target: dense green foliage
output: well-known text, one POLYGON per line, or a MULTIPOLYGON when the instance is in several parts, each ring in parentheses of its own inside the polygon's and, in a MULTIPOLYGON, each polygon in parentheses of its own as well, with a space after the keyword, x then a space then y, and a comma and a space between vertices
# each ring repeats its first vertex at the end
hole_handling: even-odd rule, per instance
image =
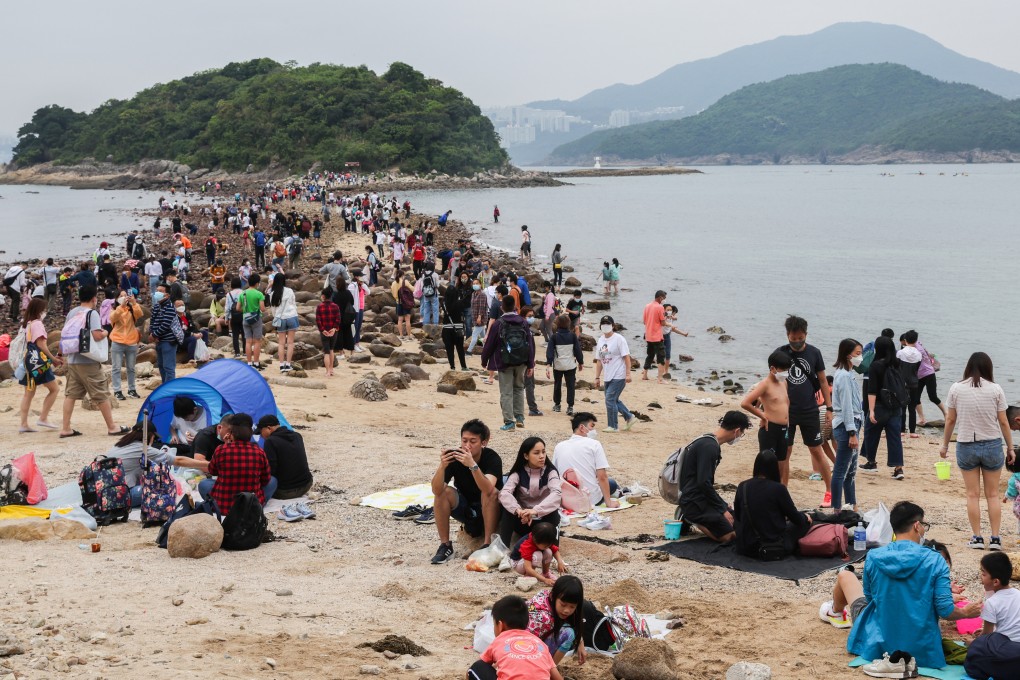
POLYGON ((283 66, 269 59, 259 59, 204 72, 146 89, 128 100, 109 100, 88 115, 57 106, 40 108, 20 131, 14 160, 22 166, 50 160, 69 163, 88 157, 124 163, 150 159, 170 159, 196 167, 240 170, 251 164, 262 168, 274 162, 302 171, 318 160, 328 169, 342 169, 345 162, 356 161, 367 171, 398 166, 406 172, 468 173, 502 166, 508 161, 489 120, 461 93, 421 74, 406 64, 396 62, 380 77, 367 68, 314 64, 304 67, 283 66))
POLYGON ((727 96, 698 115, 681 120, 657 122, 598 132, 557 148, 549 160, 550 165, 576 161, 587 163, 594 154, 607 159, 656 160, 724 155, 780 157, 789 155, 819 157, 846 153, 867 145, 919 151, 938 151, 983 149, 1013 149, 1020 145, 1018 109, 996 95, 969 85, 944 83, 897 64, 840 66, 809 74, 789 76, 771 82, 748 86, 727 96), (974 119, 982 118, 982 129, 972 129, 974 119))

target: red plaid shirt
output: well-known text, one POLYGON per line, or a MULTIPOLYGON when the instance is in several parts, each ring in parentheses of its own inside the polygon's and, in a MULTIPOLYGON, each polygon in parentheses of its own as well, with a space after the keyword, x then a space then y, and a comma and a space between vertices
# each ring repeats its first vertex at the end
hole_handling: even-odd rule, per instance
POLYGON ((245 492, 255 493, 261 505, 266 503, 263 489, 269 482, 271 475, 269 463, 264 451, 253 443, 232 441, 224 443, 217 447, 209 464, 209 474, 217 477, 211 495, 224 515, 230 510, 237 494, 245 492))
POLYGON ((340 328, 340 310, 337 304, 331 301, 326 301, 319 304, 316 308, 315 316, 318 329, 322 333, 340 328))

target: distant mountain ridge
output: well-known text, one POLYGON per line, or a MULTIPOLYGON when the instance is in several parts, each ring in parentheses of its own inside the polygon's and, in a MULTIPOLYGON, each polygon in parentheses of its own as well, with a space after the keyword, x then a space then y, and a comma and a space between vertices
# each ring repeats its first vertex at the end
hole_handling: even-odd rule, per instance
POLYGON ((557 148, 545 163, 552 165, 589 165, 593 156, 601 156, 604 163, 725 162, 786 162, 792 157, 798 162, 841 162, 841 157, 860 155, 862 149, 874 150, 943 153, 964 153, 974 150, 1020 152, 1020 101, 1011 101, 971 85, 942 82, 899 64, 844 65, 809 74, 788 76, 766 83, 751 85, 726 96, 696 116, 597 132, 557 148))
POLYGON ((661 107, 685 107, 684 115, 696 114, 728 94, 750 84, 771 81, 787 75, 808 73, 848 64, 890 63, 901 64, 942 81, 971 84, 1009 99, 1020 97, 1020 74, 955 52, 921 33, 899 26, 865 22, 836 24, 808 35, 788 36, 738 48, 713 57, 676 65, 650 79, 638 84, 618 84, 595 90, 573 101, 551 100, 530 102, 528 107, 559 110, 604 124, 613 110, 649 110, 661 107))

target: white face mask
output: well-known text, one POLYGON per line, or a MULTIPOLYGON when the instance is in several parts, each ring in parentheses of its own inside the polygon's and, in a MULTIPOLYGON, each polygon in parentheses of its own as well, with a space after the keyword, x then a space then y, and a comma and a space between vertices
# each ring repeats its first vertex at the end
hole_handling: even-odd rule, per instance
POLYGON ((181 307, 176 307, 176 311, 181 314, 183 314, 185 311, 185 307, 183 306, 179 306, 181 307))
POLYGON ((591 429, 589 429, 586 435, 589 438, 594 439, 598 439, 597 432, 594 428, 591 429))
POLYGON ((118 300, 118 304, 123 305, 125 304, 127 300, 126 296, 121 296, 118 300))
POLYGON ((741 433, 728 443, 730 446, 734 445, 744 437, 744 433, 741 433))
POLYGON ((782 382, 787 380, 789 375, 789 371, 781 371, 774 374, 777 381, 782 382))
POLYGON ((613 326, 611 325, 605 324, 607 325, 602 325, 601 324, 600 329, 603 334, 610 334, 613 330, 613 326))
POLYGON ((42 321, 46 319, 47 315, 47 313, 45 312, 40 315, 40 321, 42 321))
POLYGON ((863 361, 863 357, 864 356, 860 355, 850 357, 850 362, 852 366, 857 367, 861 365, 863 361))

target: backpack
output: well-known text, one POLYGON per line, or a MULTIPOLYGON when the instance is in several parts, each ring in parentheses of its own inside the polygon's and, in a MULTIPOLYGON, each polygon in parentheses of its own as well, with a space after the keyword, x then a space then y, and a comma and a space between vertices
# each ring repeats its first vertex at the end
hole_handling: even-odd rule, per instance
POLYGON ((85 310, 75 315, 67 318, 62 329, 59 345, 60 353, 64 355, 89 352, 92 336, 89 330, 88 319, 93 310, 85 310))
POLYGON ((554 370, 561 371, 569 371, 577 368, 577 363, 574 354, 574 344, 556 344, 553 365, 554 370))
POLYGON ((883 385, 879 397, 882 404, 887 410, 891 411, 895 414, 898 414, 902 408, 908 405, 908 400, 906 383, 902 371, 891 365, 887 367, 883 380, 883 385))
POLYGON ((811 527, 805 536, 798 540, 798 547, 800 555, 804 557, 846 557, 849 544, 849 536, 848 529, 843 524, 818 524, 811 527))
POLYGON ((190 303, 190 290, 186 283, 180 279, 176 282, 180 286, 181 294, 181 298, 186 305, 190 303))
POLYGON ((276 257, 284 257, 286 253, 285 247, 281 242, 277 242, 274 248, 274 253, 276 257))
POLYGON ((196 505, 190 493, 185 493, 171 512, 156 538, 156 543, 159 548, 167 549, 169 530, 174 521, 198 512, 203 512, 215 516, 221 524, 222 520, 218 507, 213 499, 207 499, 200 504, 196 505))
POLYGON ((402 283, 398 290, 398 301, 405 311, 409 314, 414 308, 414 301, 413 290, 402 283))
POLYGON ((659 495, 668 503, 679 506, 680 498, 680 476, 685 455, 691 446, 702 437, 714 436, 710 434, 704 434, 694 440, 684 447, 672 453, 667 459, 663 467, 658 480, 659 495))
POLYGON ((298 238, 291 242, 290 249, 290 255, 295 257, 302 255, 303 245, 303 241, 299 238, 298 238))
POLYGON ((236 496, 232 507, 224 519, 222 524, 224 533, 222 548, 226 550, 249 550, 259 546, 267 529, 268 525, 262 506, 255 494, 248 492, 242 492, 236 496))
POLYGON ((582 634, 583 643, 586 647, 594 649, 600 653, 613 654, 620 652, 623 644, 623 639, 618 636, 611 619, 600 611, 591 600, 584 600, 582 607, 582 615, 584 623, 582 634))
POLYGON ((20 478, 18 471, 13 465, 9 463, 0 468, 0 506, 11 505, 26 505, 27 501, 28 487, 20 478))
MULTIPOLYGON (((141 462, 142 473, 140 478, 141 490, 141 515, 143 528, 165 523, 174 512, 177 492, 177 485, 171 473, 170 466, 164 463, 154 463, 146 459, 143 445, 143 454, 141 462)), ((143 441, 148 439, 144 436, 143 441)))
POLYGON ((530 350, 528 340, 531 331, 522 323, 509 323, 502 319, 500 331, 501 358, 503 366, 516 366, 529 364, 530 350))
POLYGON ((900 361, 899 371, 903 377, 904 383, 908 390, 915 390, 918 386, 919 382, 918 377, 918 371, 920 367, 920 363, 909 363, 900 361))
POLYGON ((254 242, 256 246, 263 247, 265 246, 265 240, 266 242, 265 234, 260 231, 255 233, 254 242))
POLYGON ((116 521, 127 522, 130 498, 129 488, 125 482, 125 473, 120 459, 102 456, 98 456, 80 471, 78 482, 82 497, 82 506, 96 521, 99 526, 106 526, 116 521))
POLYGON ((422 280, 422 297, 435 297, 438 293, 436 287, 435 279, 433 274, 426 274, 422 280))
MULTIPOLYGON (((10 342, 8 362, 12 369, 16 370, 24 364, 28 348, 27 335, 27 328, 22 327, 14 339, 10 342)), ((2 488, 0 488, 0 493, 2 493, 2 488)))

